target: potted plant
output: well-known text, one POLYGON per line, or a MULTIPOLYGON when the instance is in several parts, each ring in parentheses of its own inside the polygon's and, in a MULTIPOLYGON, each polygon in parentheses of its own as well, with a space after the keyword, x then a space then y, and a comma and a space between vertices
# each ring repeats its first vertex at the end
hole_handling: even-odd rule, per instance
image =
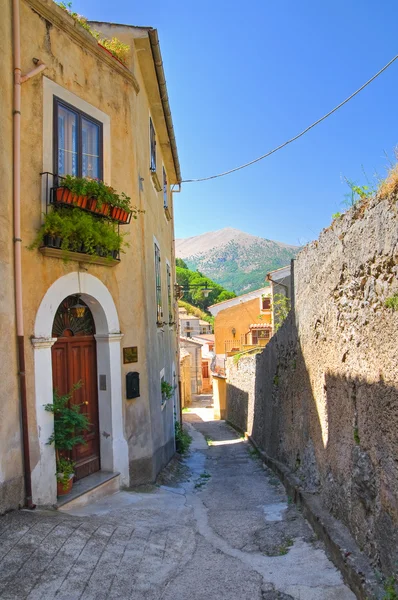
POLYGON ((50 212, 44 215, 44 221, 29 249, 47 246, 61 248, 64 252, 64 257, 67 261, 67 251, 80 252, 94 256, 101 256, 115 259, 128 243, 124 240, 124 235, 119 233, 115 224, 108 220, 101 220, 86 212, 82 211, 77 208, 72 209, 64 207, 50 212))
POLYGON ((67 495, 71 490, 73 486, 74 470, 75 464, 71 459, 60 456, 56 462, 57 491, 57 496, 67 495))
POLYGON ((161 384, 162 401, 162 405, 167 401, 165 400, 170 400, 173 396, 174 389, 172 385, 168 382, 162 379, 161 384))
POLYGON ((54 444, 56 455, 57 495, 64 495, 70 492, 73 484, 74 468, 74 464, 68 456, 72 449, 77 445, 86 443, 83 435, 85 431, 89 430, 90 424, 87 416, 81 413, 81 405, 72 403, 73 393, 82 386, 81 381, 74 385, 69 393, 62 395, 55 389, 53 393, 53 403, 44 405, 46 411, 53 413, 54 417, 54 430, 47 443, 49 445, 54 444))
POLYGON ((131 199, 123 192, 119 195, 115 189, 96 179, 82 178, 69 175, 62 178, 62 185, 56 188, 55 197, 55 202, 65 204, 74 204, 89 211, 109 217, 122 223, 126 223, 129 221, 131 214, 137 215, 141 211, 136 208, 132 208, 130 204, 131 199))

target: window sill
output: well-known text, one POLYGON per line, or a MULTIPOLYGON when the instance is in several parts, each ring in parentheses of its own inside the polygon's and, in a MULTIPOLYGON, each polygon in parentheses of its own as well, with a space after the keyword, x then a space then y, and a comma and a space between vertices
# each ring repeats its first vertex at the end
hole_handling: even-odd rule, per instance
POLYGON ((162 189, 157 173, 155 170, 152 170, 150 171, 153 184, 156 190, 156 191, 160 192, 162 189))
POLYGON ((113 267, 120 263, 120 260, 115 259, 111 259, 100 257, 94 257, 88 254, 78 252, 66 251, 56 248, 42 247, 38 249, 43 255, 43 256, 56 258, 61 259, 66 261, 71 260, 75 261, 101 265, 104 266, 113 267))

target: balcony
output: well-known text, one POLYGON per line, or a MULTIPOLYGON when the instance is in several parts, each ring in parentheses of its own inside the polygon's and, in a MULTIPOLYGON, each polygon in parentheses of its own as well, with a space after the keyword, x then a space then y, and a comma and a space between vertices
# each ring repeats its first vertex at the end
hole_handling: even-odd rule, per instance
POLYGON ((226 340, 224 343, 225 349, 225 353, 227 356, 235 354, 241 351, 241 345, 239 341, 240 340, 226 340))
POLYGON ((74 194, 62 184, 63 178, 47 172, 42 174, 42 187, 45 200, 45 210, 44 221, 31 248, 37 247, 44 256, 63 259, 64 261, 73 260, 80 262, 86 262, 109 266, 114 266, 120 263, 120 252, 124 246, 123 238, 119 231, 119 226, 130 221, 131 213, 116 211, 119 207, 111 206, 105 202, 97 202, 96 198, 74 194))

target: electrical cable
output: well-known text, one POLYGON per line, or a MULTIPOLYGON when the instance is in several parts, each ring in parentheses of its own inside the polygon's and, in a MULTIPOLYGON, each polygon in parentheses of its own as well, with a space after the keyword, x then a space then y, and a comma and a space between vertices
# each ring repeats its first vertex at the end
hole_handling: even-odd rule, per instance
POLYGON ((263 155, 247 163, 227 171, 214 175, 202 178, 181 180, 183 181, 180 183, 188 183, 206 181, 222 177, 243 169, 264 159, 283 148, 289 144, 295 141, 304 135, 310 130, 333 114, 358 94, 372 82, 390 66, 398 58, 397 54, 381 69, 358 89, 347 98, 329 112, 306 128, 300 133, 263 155))

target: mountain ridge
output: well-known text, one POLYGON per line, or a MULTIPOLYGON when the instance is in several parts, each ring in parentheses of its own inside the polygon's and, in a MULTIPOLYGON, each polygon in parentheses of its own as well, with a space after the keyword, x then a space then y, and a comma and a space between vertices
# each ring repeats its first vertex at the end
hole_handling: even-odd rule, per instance
POLYGON ((223 229, 209 232, 187 238, 176 238, 176 256, 183 259, 191 270, 198 270, 224 287, 238 294, 244 293, 264 286, 265 278, 267 272, 287 265, 300 249, 299 247, 252 235, 234 228, 228 227, 223 229))

